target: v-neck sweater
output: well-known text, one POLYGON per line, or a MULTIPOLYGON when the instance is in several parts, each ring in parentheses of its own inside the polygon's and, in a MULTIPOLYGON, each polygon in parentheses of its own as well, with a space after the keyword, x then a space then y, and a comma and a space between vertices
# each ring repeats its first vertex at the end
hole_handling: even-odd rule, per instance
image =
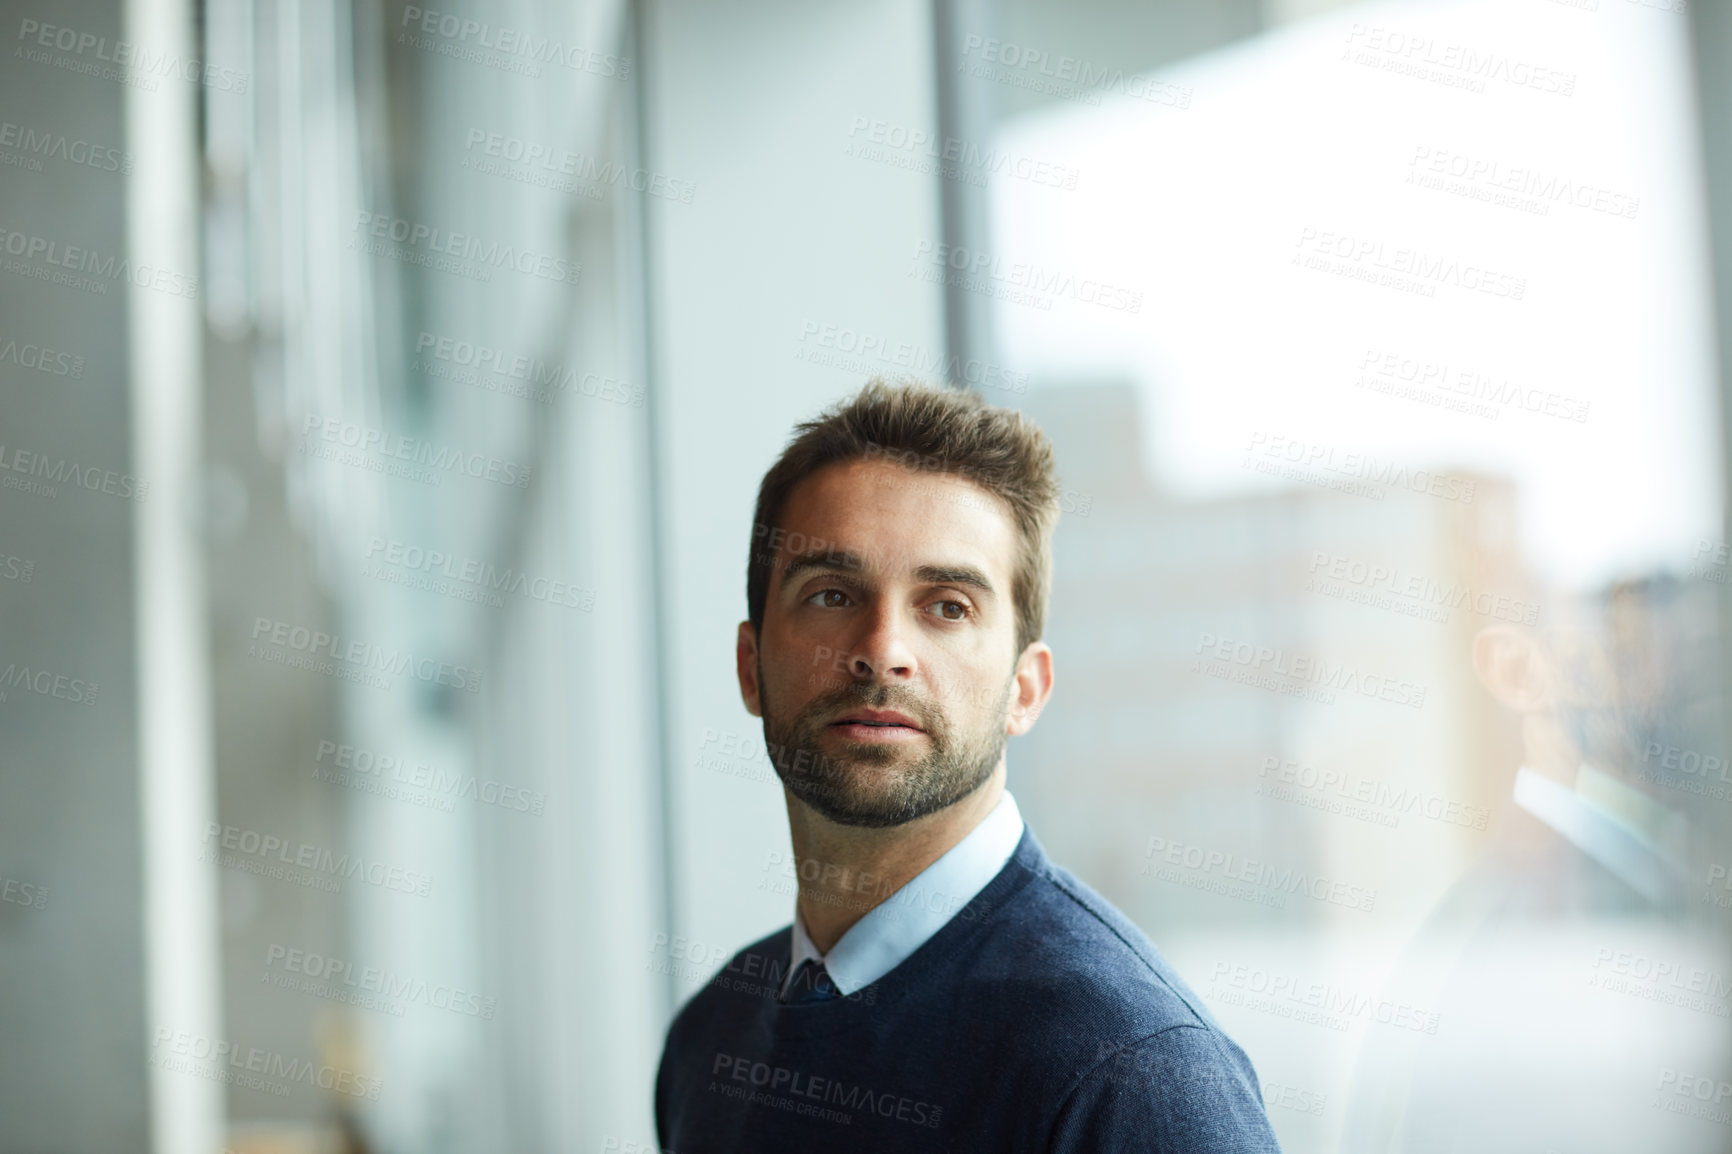
POLYGON ((866 988, 829 1000, 786 1004, 777 997, 790 959, 791 926, 744 948, 681 1008, 670 1028, 655 1085, 655 1114, 661 1146, 678 1154, 881 1151, 1037 1151, 1063 1154, 1110 1150, 1210 1152, 1278 1151, 1252 1064, 1140 929, 1092 888, 1049 859, 1026 825, 1013 855, 995 877, 914 953, 866 988))

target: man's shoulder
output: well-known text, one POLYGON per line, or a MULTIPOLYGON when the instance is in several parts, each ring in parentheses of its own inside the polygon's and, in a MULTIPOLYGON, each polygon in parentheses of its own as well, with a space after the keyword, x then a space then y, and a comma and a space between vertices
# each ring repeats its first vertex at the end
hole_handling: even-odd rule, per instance
POLYGON ((1118 1147, 1131 1137, 1142 1141, 1149 1149, 1182 1150, 1194 1154, 1221 1152, 1279 1154, 1279 1145, 1268 1120, 1257 1075, 1247 1056, 1229 1037, 1209 1027, 1178 1025, 1114 1048, 1103 1048, 1097 1059, 1075 1082, 1064 1100, 1049 1142, 1054 1152, 1089 1151, 1118 1147))
MULTIPOLYGON (((675 1099, 689 1092, 692 1075, 688 1059, 703 1052, 707 1044, 749 1035, 753 1019, 761 1016, 777 996, 789 957, 792 925, 775 931, 739 950, 713 972, 696 959, 671 970, 677 977, 702 983, 680 1005, 667 1029, 655 1080, 654 1107, 659 1134, 666 1138, 675 1099)), ((713 955, 700 954, 704 961, 712 961, 713 955)))
POLYGON ((688 973, 703 983, 680 1006, 670 1027, 670 1034, 681 1032, 682 1026, 721 1014, 750 1014, 777 998, 791 954, 791 924, 772 932, 737 951, 717 969, 707 973, 694 966, 688 973))
POLYGON ((1031 1091, 1039 1098, 1065 1103, 1054 1149, 1095 1149, 1105 1142, 1104 1134, 1165 1135, 1161 1148, 1274 1150, 1253 1064, 1145 933, 1102 894, 1042 854, 1022 858, 1035 876, 989 918, 989 938, 973 962, 968 997, 1001 1008, 993 1016, 1020 1038, 1039 1040, 1028 1071, 1031 1091), (1192 1112, 1174 1105, 1182 1100, 1205 1108, 1192 1112))
POLYGON ((1120 1045, 1173 1027, 1188 1026, 1219 1033, 1220 1028, 1200 1000, 1145 933, 1098 891, 1040 854, 1021 859, 1034 875, 1012 900, 988 914, 988 946, 976 960, 969 981, 990 984, 992 996, 1056 1021, 1083 1021, 1099 1024, 1103 1045, 1120 1045))

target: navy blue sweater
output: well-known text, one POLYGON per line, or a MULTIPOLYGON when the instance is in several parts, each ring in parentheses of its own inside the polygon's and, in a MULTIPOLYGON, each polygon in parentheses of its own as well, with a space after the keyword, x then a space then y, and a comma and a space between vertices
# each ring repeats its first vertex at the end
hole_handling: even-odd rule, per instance
POLYGON ((790 926, 740 952, 680 1010, 670 1028, 654 1089, 659 1142, 673 1154, 887 1151, 1007 1152, 1168 1151, 1189 1154, 1280 1150, 1265 1114, 1253 1065, 1139 929, 1090 887, 1050 860, 1027 827, 1013 856, 987 886, 918 950, 871 986, 840 999, 785 1005, 776 997, 790 958, 790 926))

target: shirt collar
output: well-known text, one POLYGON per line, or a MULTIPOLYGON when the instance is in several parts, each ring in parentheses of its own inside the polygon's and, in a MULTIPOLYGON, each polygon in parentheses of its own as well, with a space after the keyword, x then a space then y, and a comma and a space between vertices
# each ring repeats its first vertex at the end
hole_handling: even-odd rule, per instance
POLYGON ((1011 793, 1006 788, 994 809, 954 846, 852 925, 826 954, 819 953, 805 929, 796 896, 789 967, 782 986, 784 997, 802 963, 809 957, 822 962, 841 995, 851 994, 873 983, 911 955, 981 891, 1005 866, 1021 839, 1025 825, 1011 793))
POLYGON ((1514 782, 1514 802, 1574 844, 1577 848, 1657 905, 1669 904, 1687 875, 1684 865, 1653 836, 1661 827, 1676 824, 1657 820, 1650 812, 1640 821, 1625 799, 1606 784, 1613 779, 1585 764, 1579 772, 1576 789, 1522 766, 1514 782))

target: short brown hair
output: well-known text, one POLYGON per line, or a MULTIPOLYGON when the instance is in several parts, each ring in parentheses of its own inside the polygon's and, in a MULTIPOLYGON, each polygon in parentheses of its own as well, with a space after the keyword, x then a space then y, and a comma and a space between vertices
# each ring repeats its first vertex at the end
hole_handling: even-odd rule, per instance
POLYGON ((1012 583, 1018 654, 1041 637, 1051 578, 1051 537, 1059 512, 1059 489, 1050 442, 1037 426, 1017 410, 988 405, 974 392, 934 388, 911 380, 892 383, 874 377, 856 394, 796 427, 793 438, 760 483, 747 571, 748 618, 754 629, 761 631, 781 533, 776 524, 793 489, 801 481, 828 465, 858 459, 875 459, 964 477, 1006 501, 1019 537, 1012 583))

